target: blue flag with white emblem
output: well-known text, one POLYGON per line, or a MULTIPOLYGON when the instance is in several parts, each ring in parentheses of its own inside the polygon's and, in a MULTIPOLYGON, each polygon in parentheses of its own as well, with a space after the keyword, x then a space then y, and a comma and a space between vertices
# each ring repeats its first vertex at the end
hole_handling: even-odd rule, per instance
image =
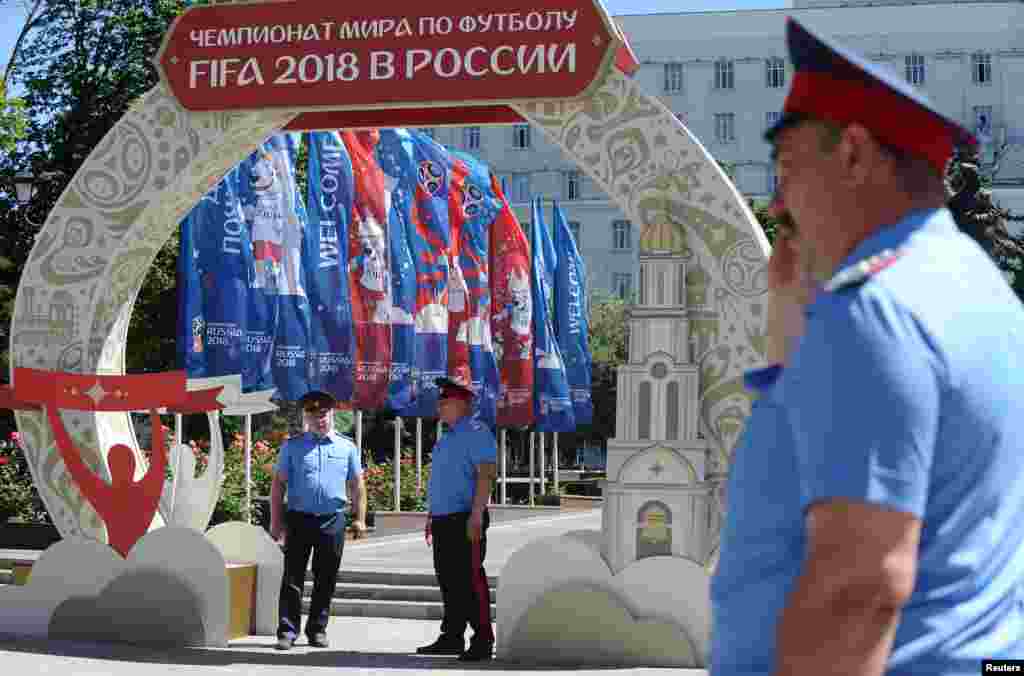
POLYGON ((308 391, 307 377, 307 353, 310 342, 309 305, 302 259, 304 242, 305 213, 294 178, 295 141, 290 135, 278 134, 269 138, 243 165, 241 189, 243 209, 250 228, 253 251, 247 332, 251 359, 246 366, 252 381, 258 381, 258 390, 276 386, 280 397, 286 400, 296 400, 308 391))
POLYGON ((184 369, 193 377, 244 373, 249 356, 246 352, 246 329, 248 320, 249 268, 251 264, 251 244, 237 195, 238 171, 233 169, 217 185, 200 200, 183 224, 181 264, 187 262, 191 264, 183 273, 181 288, 182 305, 188 325, 180 324, 180 338, 186 342, 184 369))
POLYGON ((559 205, 555 202, 553 207, 555 236, 554 247, 557 257, 554 295, 555 321, 558 343, 564 363, 576 426, 592 423, 593 411, 591 391, 591 373, 592 363, 588 339, 589 333, 585 267, 572 232, 559 205))
POLYGON ((402 412, 411 405, 416 395, 415 386, 418 380, 414 372, 416 344, 415 323, 417 288, 416 275, 410 243, 415 227, 413 223, 416 185, 416 176, 412 169, 409 153, 405 146, 407 132, 392 130, 381 130, 381 136, 375 150, 378 164, 384 173, 386 207, 389 213, 388 237, 390 246, 392 354, 387 403, 389 409, 402 412))
POLYGON ((554 251, 553 242, 549 247, 550 237, 543 219, 543 214, 539 199, 533 202, 532 210, 531 237, 531 288, 533 303, 535 410, 535 430, 545 432, 564 432, 575 430, 575 419, 564 365, 549 312, 547 275, 545 251, 554 251))
POLYGON ((330 393, 340 401, 350 401, 352 397, 354 354, 348 268, 348 241, 354 186, 352 167, 346 148, 337 132, 314 132, 308 135, 308 225, 306 231, 306 251, 309 262, 306 266, 311 317, 310 326, 310 350, 308 359, 310 387, 330 393))
POLYGON ((455 341, 468 344, 471 379, 476 392, 477 415, 493 429, 496 425, 498 392, 500 388, 500 375, 491 337, 491 304, 489 254, 489 240, 491 226, 500 213, 501 204, 492 188, 490 172, 486 165, 469 155, 453 152, 454 180, 456 192, 453 232, 458 236, 457 248, 459 269, 463 277, 467 297, 466 310, 455 341))

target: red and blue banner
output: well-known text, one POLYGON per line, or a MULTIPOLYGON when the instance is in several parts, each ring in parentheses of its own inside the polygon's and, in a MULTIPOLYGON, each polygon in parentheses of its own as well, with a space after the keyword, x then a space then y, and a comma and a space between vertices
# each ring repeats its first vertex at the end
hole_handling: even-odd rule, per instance
POLYGON ((593 413, 591 382, 592 360, 589 348, 588 303, 584 262, 579 253, 575 239, 562 210, 556 201, 553 208, 554 250, 557 257, 555 271, 554 293, 555 323, 558 344, 564 364, 573 410, 575 425, 583 425, 592 423, 593 413))
POLYGON ((467 154, 452 153, 453 179, 450 218, 453 239, 456 243, 456 275, 462 277, 461 286, 464 291, 465 302, 459 312, 450 292, 450 317, 456 318, 455 339, 458 354, 468 353, 469 375, 476 392, 477 416, 493 428, 496 424, 496 403, 501 380, 491 338, 491 304, 489 270, 489 235, 491 226, 500 211, 501 206, 491 187, 490 173, 487 166, 467 154))
POLYGON ((531 231, 532 235, 531 289, 533 304, 535 406, 535 430, 543 432, 562 432, 575 430, 574 416, 565 369, 550 316, 548 301, 547 264, 545 260, 545 251, 554 251, 544 220, 539 198, 533 202, 531 231))
POLYGON ((530 289, 530 246, 525 234, 501 190, 499 181, 492 176, 492 188, 502 208, 492 224, 490 235, 490 263, 492 304, 491 333, 494 350, 500 373, 501 386, 496 405, 496 419, 499 426, 528 426, 534 422, 534 387, 532 301, 530 289))
POLYGON ((351 163, 346 149, 337 132, 315 132, 308 135, 308 219, 306 241, 308 294, 311 308, 309 365, 311 369, 310 388, 328 392, 341 401, 351 401, 353 394, 354 341, 348 276, 349 230, 355 188, 351 163))
POLYGON ((385 196, 385 175, 376 160, 375 152, 380 136, 375 129, 357 132, 345 131, 341 135, 352 162, 355 191, 349 239, 349 274, 356 349, 356 357, 353 407, 360 410, 383 409, 387 402, 392 355, 391 322, 392 290, 390 276, 389 201, 385 196))
POLYGON ((415 386, 418 380, 414 375, 416 341, 414 320, 416 311, 417 290, 416 274, 410 241, 415 231, 415 205, 416 175, 413 171, 407 150, 403 146, 403 138, 392 130, 382 130, 376 149, 377 162, 383 172, 385 184, 384 193, 389 219, 388 224, 391 290, 392 294, 391 317, 392 347, 387 408, 401 412, 410 406, 416 395, 415 386))

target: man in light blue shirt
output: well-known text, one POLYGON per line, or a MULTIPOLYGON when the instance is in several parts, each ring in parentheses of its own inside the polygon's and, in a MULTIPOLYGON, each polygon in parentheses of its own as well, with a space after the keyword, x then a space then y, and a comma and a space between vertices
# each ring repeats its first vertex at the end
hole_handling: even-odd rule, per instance
POLYGON ((780 124, 769 131, 779 177, 780 203, 796 224, 800 262, 823 288, 806 308, 806 329, 782 369, 751 374, 748 383, 762 392, 734 464, 720 564, 711 587, 714 615, 713 675, 781 675, 832 673, 856 676, 964 676, 981 673, 983 659, 1024 658, 1024 469, 1021 465, 1024 417, 1024 310, 987 254, 957 228, 944 204, 943 171, 955 145, 975 142, 968 132, 938 113, 912 87, 790 20, 787 38, 796 73, 780 124))
POLYGON ((279 605, 280 619, 277 649, 289 650, 298 635, 301 616, 301 597, 311 553, 314 584, 305 632, 311 647, 328 647, 326 630, 344 546, 346 523, 345 511, 350 496, 356 507, 356 517, 352 524, 355 537, 361 537, 365 532, 366 492, 358 450, 350 440, 333 431, 335 399, 327 393, 314 391, 303 396, 301 403, 307 432, 290 439, 281 447, 271 490, 271 536, 275 541, 285 537, 285 567, 281 588, 279 605), (283 515, 283 496, 287 488, 288 499, 287 512, 283 515))
POLYGON ((496 448, 494 436, 486 425, 472 417, 473 390, 467 384, 441 377, 437 382, 440 389, 439 414, 450 430, 436 442, 432 455, 429 488, 429 513, 425 529, 427 544, 433 543, 435 572, 441 589, 444 612, 440 636, 434 643, 417 649, 418 654, 441 655, 458 655, 461 661, 492 660, 494 638, 490 615, 490 594, 483 562, 486 555, 486 532, 489 525, 488 505, 492 482, 496 476, 496 448), (469 648, 465 650, 464 635, 468 623, 474 632, 469 648))

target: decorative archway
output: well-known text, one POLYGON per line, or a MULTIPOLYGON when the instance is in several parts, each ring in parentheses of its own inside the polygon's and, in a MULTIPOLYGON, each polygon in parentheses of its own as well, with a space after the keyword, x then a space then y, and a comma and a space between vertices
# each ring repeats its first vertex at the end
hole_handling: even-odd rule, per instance
MULTIPOLYGON (((46 220, 21 276, 11 327, 11 366, 79 373, 116 374, 124 373, 126 336, 133 305, 152 260, 181 220, 205 192, 271 134, 292 124, 304 110, 267 109, 248 112, 191 112, 182 108, 163 82, 138 101, 90 154, 46 220)), ((640 228, 646 246, 673 247, 689 258, 688 303, 692 310, 691 330, 700 354, 702 429, 718 451, 711 474, 722 473, 751 402, 742 385, 742 371, 760 361, 764 346, 762 314, 767 287, 764 268, 769 244, 740 194, 702 145, 665 106, 607 60, 596 83, 577 99, 511 105, 514 112, 541 130, 585 171, 640 228)), ((60 533, 106 541, 103 526, 65 471, 44 413, 20 410, 15 416, 35 483, 60 533)), ((65 412, 65 426, 86 455, 85 462, 107 480, 110 475, 101 449, 125 443, 142 459, 127 413, 65 412)), ((422 108, 409 110, 404 118, 367 109, 362 127, 424 124, 422 108)), ((432 124, 460 124, 446 107, 433 116, 432 124)))

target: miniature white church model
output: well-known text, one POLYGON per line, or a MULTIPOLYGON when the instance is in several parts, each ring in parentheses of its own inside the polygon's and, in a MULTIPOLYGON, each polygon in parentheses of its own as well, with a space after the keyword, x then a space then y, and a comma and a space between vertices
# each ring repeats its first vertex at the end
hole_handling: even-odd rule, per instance
POLYGON ((607 561, 614 575, 636 560, 654 556, 679 556, 703 565, 712 545, 713 504, 711 483, 704 481, 709 445, 698 433, 699 369, 693 362, 686 299, 686 262, 679 253, 647 250, 641 247, 638 303, 629 310, 629 363, 618 368, 617 389, 616 437, 608 441, 607 472, 602 519, 607 561))

